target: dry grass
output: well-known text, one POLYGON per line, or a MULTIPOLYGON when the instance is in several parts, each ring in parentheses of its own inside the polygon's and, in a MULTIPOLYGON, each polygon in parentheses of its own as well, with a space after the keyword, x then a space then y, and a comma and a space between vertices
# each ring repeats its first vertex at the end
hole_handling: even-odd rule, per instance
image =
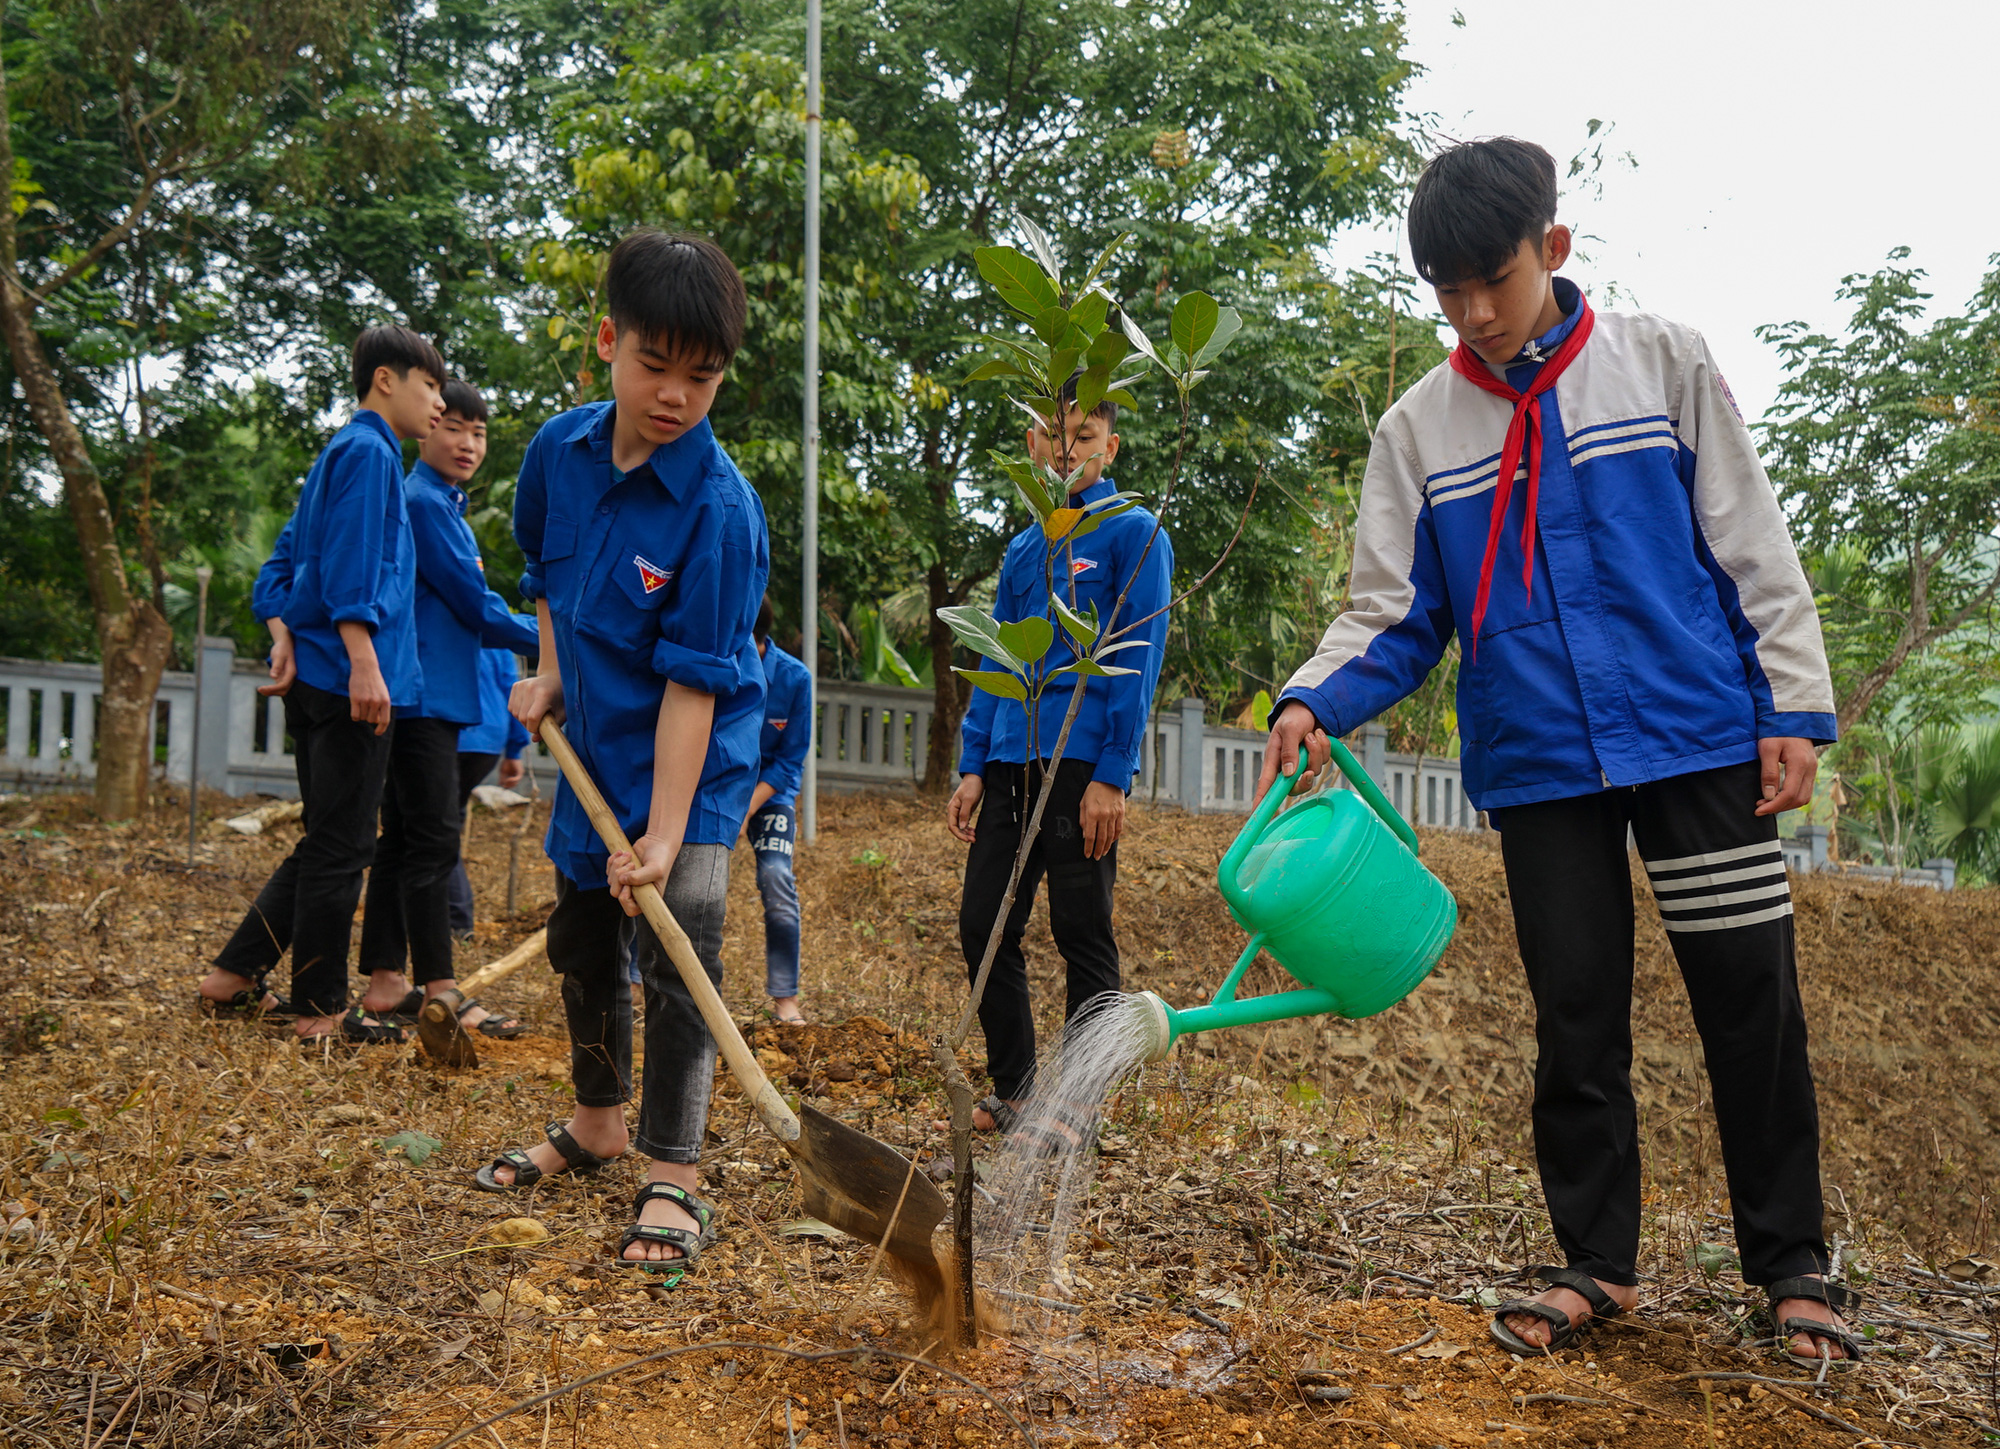
MULTIPOLYGON (((631 1359, 677 1353, 506 1415, 474 1436, 487 1446, 784 1444, 786 1406, 805 1445, 1005 1443, 1020 1423, 1043 1442, 1353 1444, 1852 1444, 1865 1433, 1908 1443, 1965 1443, 1995 1419, 1987 1298, 1920 1276, 1984 1240, 1991 1088, 1983 1071, 1996 917, 1986 898, 1803 884, 1801 940, 1843 1236, 1877 1298, 1878 1350, 1872 1365, 1824 1390, 1740 1341, 1741 1287, 1684 1266, 1687 1246, 1726 1235, 1692 1039, 1656 926, 1642 934, 1642 1082, 1653 1165, 1645 1315, 1551 1361, 1518 1365, 1487 1347, 1471 1295, 1551 1252, 1522 1143, 1527 1022, 1494 854, 1479 841, 1438 838, 1428 852, 1461 899, 1465 924, 1447 962, 1411 1001, 1370 1023, 1308 1023, 1209 1039, 1121 1094, 1074 1260, 1081 1308, 939 1367, 909 1363, 927 1344, 856 1246, 799 1232, 790 1174, 727 1083, 719 1086, 704 1189, 725 1207, 724 1239, 683 1287, 662 1293, 608 1263, 635 1174, 621 1164, 596 1182, 557 1182, 527 1200, 472 1192, 468 1170, 567 1112, 566 1054, 551 976, 532 966, 494 996, 535 1028, 516 1044, 483 1043, 480 1069, 447 1075, 408 1050, 302 1050, 280 1033, 197 1022, 189 1007, 196 975, 291 838, 213 842, 190 872, 170 814, 154 830, 92 827, 71 802, 43 800, 35 829, 0 834, 14 889, 0 908, 0 1203, 0 1442, 51 1445, 434 1445, 492 1415, 631 1359), (492 1229, 527 1214, 551 1230, 546 1243, 506 1248, 492 1229), (394 1145, 406 1131, 441 1144, 420 1166, 394 1145)), ((802 854, 809 1012, 832 1027, 754 1033, 781 1076, 886 1141, 931 1151, 940 1100, 923 1045, 963 995, 955 925, 957 849, 917 801, 859 798, 827 802, 822 842, 802 854)), ((1186 1002, 1212 987, 1241 944, 1209 884, 1234 821, 1139 812, 1126 854, 1121 926, 1129 981, 1186 1002)), ((727 995, 744 1021, 762 1005, 755 885, 744 868, 733 885, 727 995)), ((534 855, 518 917, 486 929, 481 960, 533 930, 549 900, 549 873, 534 855)), ((479 818, 472 853, 482 905, 501 898, 509 823, 479 818)), ((1059 971, 1039 923, 1033 952, 1040 1004, 1054 1007, 1059 971)))

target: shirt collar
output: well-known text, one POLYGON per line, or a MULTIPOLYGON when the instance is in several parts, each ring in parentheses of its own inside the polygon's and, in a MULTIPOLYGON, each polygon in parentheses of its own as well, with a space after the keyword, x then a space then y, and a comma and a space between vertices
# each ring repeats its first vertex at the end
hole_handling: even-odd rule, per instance
POLYGON ((350 423, 371 427, 393 446, 400 455, 402 443, 384 417, 372 409, 358 407, 350 423))
POLYGON ((1109 476, 1101 478, 1095 483, 1085 488, 1079 493, 1071 495, 1069 506, 1078 507, 1089 505, 1111 497, 1117 490, 1114 482, 1109 476))
POLYGON ((1539 363, 1546 360, 1572 331, 1580 315, 1582 295, 1579 287, 1567 278, 1555 277, 1552 284, 1555 298, 1564 315, 1562 320, 1539 336, 1530 340, 1510 363, 1509 367, 1524 363, 1539 363))
MULTIPOLYGON (((646 470, 674 502, 682 502, 705 476, 707 463, 714 446, 713 430, 707 417, 672 442, 657 446, 641 466, 626 472, 627 480, 646 470)), ((605 490, 611 486, 612 436, 616 410, 616 403, 602 403, 593 417, 581 419, 568 441, 586 441, 594 462, 603 464, 602 485, 605 490)))
POLYGON ((465 513, 468 503, 468 496, 458 485, 447 479, 419 457, 409 474, 411 480, 426 486, 434 487, 444 492, 454 505, 461 516, 465 513))

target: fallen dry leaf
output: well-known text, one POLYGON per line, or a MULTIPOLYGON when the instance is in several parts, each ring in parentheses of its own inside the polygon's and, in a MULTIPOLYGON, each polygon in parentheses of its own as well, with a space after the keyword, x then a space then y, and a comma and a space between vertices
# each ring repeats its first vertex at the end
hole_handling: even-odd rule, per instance
POLYGON ((549 1229, 537 1219, 526 1217, 512 1217, 493 1225, 483 1236, 490 1242, 505 1246, 515 1246, 539 1243, 549 1240, 551 1235, 549 1229))

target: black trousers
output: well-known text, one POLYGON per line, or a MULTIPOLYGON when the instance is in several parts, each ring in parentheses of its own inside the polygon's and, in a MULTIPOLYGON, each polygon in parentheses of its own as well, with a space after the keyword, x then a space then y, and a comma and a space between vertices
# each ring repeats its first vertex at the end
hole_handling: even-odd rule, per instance
POLYGON ((1756 817, 1761 775, 1754 761, 1580 797, 1496 810, 1521 953, 1538 1013, 1533 1122, 1538 1163, 1555 1234, 1571 1265, 1609 1283, 1634 1284, 1641 1216, 1639 1142, 1631 1082, 1634 907, 1627 851, 1628 825, 1643 859, 1683 978, 1705 1055, 1744 1279, 1753 1286, 1826 1269, 1816 1104, 1795 965, 1792 909, 1774 816, 1756 817))
POLYGON ((449 882, 459 863, 463 819, 458 790, 458 724, 433 719, 408 718, 397 721, 381 808, 381 827, 368 884, 359 961, 364 972, 409 970, 417 984, 452 978, 454 970, 449 918, 449 882))
MULTIPOLYGON (((463 938, 471 935, 475 922, 475 900, 462 857, 456 865, 448 883, 448 925, 453 936, 463 938)), ((473 790, 486 778, 501 759, 500 752, 462 752, 458 756, 458 805, 462 831, 465 814, 473 790)))
POLYGON ((213 964, 220 969, 261 982, 289 948, 293 956, 292 1002, 302 1015, 336 1015, 346 1009, 350 939, 364 874, 374 854, 377 816, 393 740, 401 726, 377 736, 373 726, 350 719, 350 698, 295 681, 284 697, 286 728, 294 743, 296 772, 303 806, 304 835, 269 880, 213 964))
MULTIPOLYGON (((979 1009, 995 1092, 1014 1101, 1031 1091, 1035 1077, 1036 1041, 1022 940, 1039 883, 1047 875, 1050 928, 1067 967, 1066 1023, 1092 997, 1121 988, 1120 960, 1113 927, 1113 901, 1117 870, 1117 847, 1096 861, 1086 857, 1080 821, 1081 800, 1095 768, 1090 761, 1062 760, 1036 842, 1030 852, 979 1009)), ((984 773, 985 791, 967 861, 959 921, 962 948, 970 979, 976 976, 1042 776, 1040 764, 1032 771, 1019 764, 989 764, 984 773)))

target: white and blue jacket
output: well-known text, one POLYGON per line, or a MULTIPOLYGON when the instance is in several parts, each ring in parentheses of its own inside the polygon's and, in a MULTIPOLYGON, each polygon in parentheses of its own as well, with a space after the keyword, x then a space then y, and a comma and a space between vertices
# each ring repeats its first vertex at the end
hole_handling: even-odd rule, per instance
MULTIPOLYGON (((1517 485, 1503 524, 1483 632, 1461 661, 1457 697, 1465 790, 1481 810, 1564 798, 1756 759, 1759 738, 1793 736, 1828 744, 1836 737, 1833 690, 1811 589, 1750 436, 1699 332, 1648 314, 1598 313, 1594 333, 1551 390, 1538 398, 1544 441, 1532 592, 1521 588, 1524 489, 1517 485)), ((1443 366, 1434 369, 1386 412, 1374 435, 1357 518, 1350 605, 1280 695, 1306 703, 1329 734, 1346 735, 1416 689, 1471 620, 1510 405, 1443 366)), ((1507 382, 1523 391, 1576 318, 1578 293, 1559 278, 1556 293, 1569 316, 1504 370, 1507 382)))

